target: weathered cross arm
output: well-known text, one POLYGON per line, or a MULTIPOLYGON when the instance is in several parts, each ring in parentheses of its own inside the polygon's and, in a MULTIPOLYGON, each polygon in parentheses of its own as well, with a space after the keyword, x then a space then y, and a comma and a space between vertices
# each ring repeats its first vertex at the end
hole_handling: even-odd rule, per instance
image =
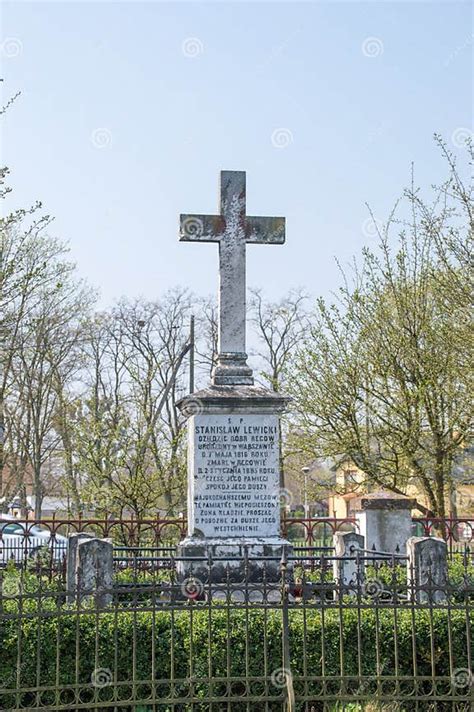
MULTIPOLYGON (((225 218, 219 215, 180 214, 180 241, 193 241, 214 242, 220 239, 225 230, 225 218)), ((285 217, 260 217, 248 216, 245 223, 245 242, 253 244, 285 244, 285 217)))
POLYGON ((285 240, 285 217, 258 217, 248 216, 246 221, 245 230, 247 243, 264 244, 284 244, 285 240))
POLYGON ((225 224, 223 216, 218 215, 180 214, 180 241, 193 241, 214 242, 219 240, 223 233, 225 224))

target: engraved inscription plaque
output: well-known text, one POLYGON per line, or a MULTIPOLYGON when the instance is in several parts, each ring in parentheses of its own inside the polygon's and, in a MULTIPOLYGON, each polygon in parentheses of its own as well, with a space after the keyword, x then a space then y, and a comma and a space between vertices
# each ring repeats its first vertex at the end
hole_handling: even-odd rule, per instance
POLYGON ((189 519, 189 532, 215 538, 238 537, 244 538, 278 536, 280 526, 278 417, 274 415, 239 414, 227 415, 202 414, 194 416, 189 424, 190 453, 189 502, 191 508, 189 519))

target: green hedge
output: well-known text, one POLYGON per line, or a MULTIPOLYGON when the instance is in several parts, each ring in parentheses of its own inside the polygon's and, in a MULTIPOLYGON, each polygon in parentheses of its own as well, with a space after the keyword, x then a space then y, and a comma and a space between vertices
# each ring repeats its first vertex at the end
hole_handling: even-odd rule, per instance
MULTIPOLYGON (((205 700, 209 691, 204 679, 211 672, 212 678, 226 677, 229 650, 231 677, 267 676, 282 667, 282 642, 281 611, 240 610, 213 603, 211 611, 205 604, 188 604, 178 611, 164 610, 134 612, 125 608, 96 614, 90 606, 78 615, 72 607, 65 606, 60 586, 32 574, 9 569, 4 575, 3 617, 0 629, 0 685, 7 690, 15 688, 19 668, 21 690, 38 686, 65 687, 77 683, 98 700, 107 700, 113 692, 113 685, 97 689, 90 685, 96 668, 110 669, 119 683, 119 697, 146 700, 150 695, 150 686, 145 683, 133 691, 131 684, 135 668, 135 680, 151 681, 154 657, 154 680, 183 680, 175 686, 175 694, 189 692, 189 676, 194 680, 194 695, 205 700), (24 598, 18 599, 20 582, 24 598), (76 641, 80 653, 76 662, 76 641), (175 664, 171 670, 171 650, 175 664), (22 654, 18 662, 18 646, 22 654)), ((395 641, 398 647, 399 698, 410 693, 414 684, 401 678, 414 676, 414 645, 418 676, 434 676, 449 678, 442 691, 449 692, 450 660, 453 669, 467 669, 467 603, 463 587, 465 571, 460 558, 450 565, 450 580, 459 586, 459 599, 456 611, 441 607, 432 611, 377 607, 369 598, 358 611, 354 599, 345 600, 343 607, 321 610, 307 605, 291 608, 289 612, 291 663, 297 697, 304 691, 304 683, 298 678, 304 674, 304 663, 308 676, 325 676, 327 694, 337 701, 341 686, 340 675, 357 677, 360 662, 363 680, 348 680, 345 693, 355 701, 377 689, 377 671, 384 677, 395 675, 395 641)), ((19 704, 34 707, 33 696, 26 694, 19 698, 7 693, 0 697, 0 708, 8 710, 19 704)), ((137 578, 145 584, 154 579, 169 581, 171 573, 162 571, 158 576, 140 572, 137 578)), ((150 592, 129 593, 143 608, 150 601, 150 592)), ((117 584, 135 581, 135 573, 124 571, 116 576, 117 584)), ((309 680, 308 690, 316 699, 321 691, 320 682, 309 680)), ((373 574, 391 581, 392 571, 383 567, 373 574)), ((456 709, 463 710, 468 689, 459 690, 460 701, 456 709)), ((411 712, 414 702, 401 704, 400 710, 411 712)), ((147 706, 132 705, 124 710, 145 711, 147 706)), ((157 692, 165 697, 170 693, 165 683, 157 692)), ((431 686, 427 681, 418 689, 429 693, 431 686)), ((267 689, 277 695, 282 693, 267 682, 267 689)), ((48 709, 48 699, 43 693, 41 703, 48 709)), ((437 703, 436 710, 444 710, 443 703, 437 703)), ((51 706, 55 694, 49 693, 51 706)))
MULTIPOLYGON (((209 675, 209 657, 212 661, 211 673, 214 678, 227 676, 227 655, 230 651, 230 676, 270 676, 273 671, 282 667, 282 643, 281 612, 254 610, 248 612, 216 606, 211 610, 190 604, 186 610, 133 613, 121 610, 117 613, 87 611, 81 615, 51 612, 50 617, 8 618, 3 621, 0 640, 1 660, 1 678, 5 688, 16 688, 18 642, 21 635, 20 688, 74 684, 78 664, 78 683, 89 687, 95 668, 111 669, 119 682, 130 682, 135 668, 135 679, 145 681, 152 678, 152 657, 155 665, 155 678, 185 680, 191 676, 196 680, 195 695, 205 698, 208 689, 202 679, 209 675), (79 655, 76 662, 76 643, 79 639, 79 655), (171 666, 171 649, 174 656, 173 676, 171 666), (193 662, 190 668, 191 649, 193 662)), ((323 674, 323 663, 326 679, 338 679, 341 674, 358 677, 358 662, 362 662, 362 676, 375 676, 378 668, 383 676, 395 674, 395 622, 393 610, 369 608, 354 610, 289 610, 291 665, 297 693, 300 688, 298 676, 303 675, 305 659, 308 675, 319 676, 323 674), (359 629, 362 655, 358 658, 358 633, 359 629)), ((397 610, 398 675, 413 677, 413 647, 415 638, 418 676, 431 676, 433 664, 436 676, 450 676, 450 656, 455 668, 467 668, 466 611, 439 609, 434 611, 420 610, 414 612, 397 610), (451 633, 451 657, 448 642, 448 625, 451 633)), ((13 697, 7 695, 0 702, 5 710, 14 705, 13 697)), ((131 694, 129 685, 125 685, 121 693, 127 697, 131 694)), ((108 695, 111 689, 107 687, 93 694, 108 695)), ((356 694, 360 682, 347 685, 356 694)), ((138 697, 147 698, 146 684, 138 697)), ((187 683, 176 689, 186 691, 187 683)), ((336 700, 338 682, 333 691, 336 700)))

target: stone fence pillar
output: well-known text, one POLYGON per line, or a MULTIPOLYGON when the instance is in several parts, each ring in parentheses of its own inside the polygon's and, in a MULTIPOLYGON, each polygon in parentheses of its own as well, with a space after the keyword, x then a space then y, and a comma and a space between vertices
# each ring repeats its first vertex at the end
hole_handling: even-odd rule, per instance
POLYGON ((441 603, 447 600, 446 588, 447 584, 447 544, 443 539, 432 537, 411 537, 407 543, 407 552, 408 556, 407 571, 408 593, 417 603, 441 603))
POLYGON ((68 602, 81 601, 91 596, 96 603, 97 607, 102 608, 111 604, 113 599, 112 593, 113 579, 113 545, 111 540, 95 538, 88 534, 78 534, 69 542, 67 564, 67 581, 68 591, 67 598, 68 602))
POLYGON ((68 537, 66 561, 66 599, 68 603, 74 602, 76 595, 76 578, 77 556, 78 543, 83 540, 89 540, 95 537, 91 534, 86 532, 73 533, 68 537))
POLYGON ((358 533, 352 532, 335 532, 333 539, 335 551, 335 556, 340 558, 333 560, 333 570, 334 578, 342 593, 344 587, 353 587, 353 590, 348 589, 347 593, 356 593, 358 588, 362 582, 364 577, 363 568, 360 564, 358 566, 357 555, 358 552, 364 553, 364 537, 358 533))
POLYGON ((95 538, 80 541, 78 545, 76 571, 76 582, 79 599, 92 595, 99 608, 105 607, 111 604, 112 600, 113 572, 113 545, 111 540, 95 538))
POLYGON ((405 554, 407 541, 412 536, 412 518, 411 511, 416 504, 416 500, 400 495, 384 492, 379 492, 363 495, 354 500, 353 508, 355 509, 360 534, 364 537, 366 549, 374 552, 396 553, 405 554))

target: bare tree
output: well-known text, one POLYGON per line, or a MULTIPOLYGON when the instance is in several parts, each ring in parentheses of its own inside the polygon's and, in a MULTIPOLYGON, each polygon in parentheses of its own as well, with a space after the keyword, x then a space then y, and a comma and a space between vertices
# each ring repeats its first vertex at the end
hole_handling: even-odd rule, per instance
POLYGON ((160 506, 169 514, 182 502, 185 483, 185 471, 183 446, 184 420, 175 405, 186 389, 185 357, 189 349, 189 325, 190 297, 186 292, 174 289, 157 302, 122 300, 110 314, 103 315, 93 326, 89 345, 87 388, 82 400, 84 410, 78 420, 77 448, 83 480, 82 495, 91 505, 96 500, 114 511, 132 510, 138 518, 160 506))
MULTIPOLYGON (((291 358, 299 341, 301 340, 307 318, 305 313, 306 295, 302 290, 292 291, 277 302, 270 302, 265 300, 260 290, 253 290, 250 305, 250 319, 259 346, 257 354, 263 367, 260 374, 264 381, 273 391, 277 392, 284 388, 284 378, 291 358)), ((289 452, 286 447, 287 424, 283 419, 279 419, 279 434, 280 486, 285 487, 285 473, 287 456, 289 452)))
POLYGON ((302 290, 291 291, 287 295, 277 302, 270 302, 265 300, 260 290, 251 290, 252 297, 250 303, 250 319, 259 343, 258 355, 263 365, 261 376, 273 391, 281 390, 286 367, 292 355, 302 336, 307 320, 305 312, 305 307, 308 297, 302 290))
POLYGON ((189 329, 191 298, 186 291, 176 289, 167 293, 160 302, 150 303, 137 302, 133 305, 123 302, 120 306, 120 320, 127 352, 126 366, 137 410, 145 425, 141 452, 150 451, 167 512, 172 511, 175 505, 182 500, 185 480, 183 450, 183 439, 185 422, 176 405, 177 401, 186 393, 187 385, 184 359, 189 349, 189 329))
POLYGON ((205 379, 211 378, 215 366, 217 362, 218 348, 218 308, 215 298, 202 298, 197 301, 198 308, 196 316, 196 328, 197 332, 196 347, 196 362, 199 372, 197 377, 201 376, 205 379))
POLYGON ((126 413, 126 401, 123 395, 125 376, 125 370, 121 353, 121 342, 116 333, 111 315, 107 313, 97 313, 83 325, 84 335, 82 356, 83 368, 81 386, 75 407, 71 409, 69 422, 69 438, 71 442, 71 452, 74 459, 74 479, 77 483, 80 506, 91 505, 99 510, 111 507, 111 484, 120 470, 123 457, 127 450, 128 419, 126 413))
POLYGON ((61 279, 50 289, 44 289, 38 292, 36 305, 23 320, 18 331, 15 349, 11 362, 9 391, 7 406, 8 419, 15 437, 27 455, 33 476, 33 490, 35 497, 35 517, 40 518, 42 502, 45 492, 43 482, 43 468, 58 448, 60 437, 54 427, 58 404, 58 378, 64 383, 72 380, 77 370, 75 351, 77 343, 78 324, 93 300, 93 293, 84 285, 73 280, 74 266, 64 262, 59 273, 61 279))

